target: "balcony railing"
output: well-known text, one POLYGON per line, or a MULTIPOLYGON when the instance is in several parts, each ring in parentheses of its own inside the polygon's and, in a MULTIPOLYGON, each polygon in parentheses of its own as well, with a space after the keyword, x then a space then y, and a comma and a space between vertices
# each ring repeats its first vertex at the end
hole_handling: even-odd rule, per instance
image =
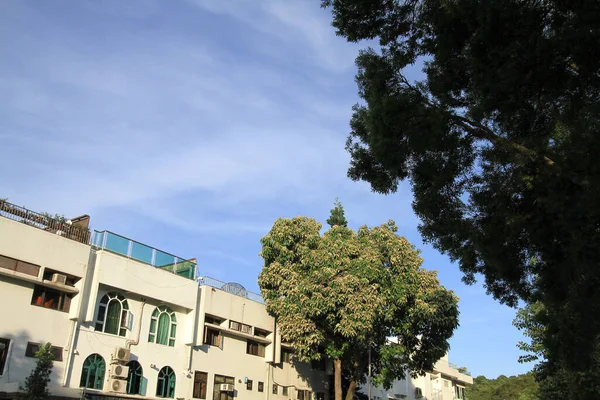
POLYGON ((173 255, 108 231, 93 231, 91 243, 93 247, 100 249, 109 251, 126 257, 173 273, 180 276, 190 279, 195 279, 196 269, 197 265, 195 261, 183 259, 173 255))
POLYGON ((90 229, 79 225, 75 225, 70 221, 63 217, 59 216, 53 216, 43 213, 38 213, 10 203, 5 200, 0 200, 0 216, 55 234, 88 245, 90 237, 90 229))
POLYGON ((199 277, 198 280, 199 285, 204 285, 219 289, 231 294, 245 298, 257 302, 261 304, 266 304, 261 295, 251 292, 247 290, 241 285, 237 283, 233 282, 228 283, 209 277, 199 277))

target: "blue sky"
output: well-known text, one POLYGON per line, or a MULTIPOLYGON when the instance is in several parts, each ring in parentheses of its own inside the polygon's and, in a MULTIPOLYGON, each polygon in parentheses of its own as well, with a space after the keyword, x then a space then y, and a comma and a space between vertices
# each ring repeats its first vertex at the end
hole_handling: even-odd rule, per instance
POLYGON ((450 360, 489 377, 527 372, 532 366, 517 364, 519 333, 511 324, 515 311, 495 302, 481 285, 464 286, 457 266, 421 241, 411 206, 412 197, 409 184, 402 184, 398 193, 388 196, 372 194, 368 185, 346 179, 349 158, 344 148, 352 105, 357 102, 354 59, 359 47, 335 36, 328 11, 321 9, 317 0, 82 1, 4 1, 0 2, 0 138, 2 145, 0 197, 31 209, 73 216, 89 213, 93 229, 107 229, 185 258, 198 257, 201 274, 227 281, 236 281, 257 292, 256 278, 262 266, 259 241, 277 217, 312 216, 324 222, 337 196, 343 203, 351 226, 376 225, 394 218, 402 234, 422 250, 426 268, 439 270, 440 281, 460 297, 460 325, 451 341, 450 360))

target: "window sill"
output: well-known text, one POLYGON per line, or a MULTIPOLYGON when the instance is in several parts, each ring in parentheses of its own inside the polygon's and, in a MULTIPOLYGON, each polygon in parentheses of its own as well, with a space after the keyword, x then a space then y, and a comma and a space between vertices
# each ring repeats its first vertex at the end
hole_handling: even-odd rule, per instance
POLYGON ((45 309, 53 311, 60 312, 66 314, 70 313, 69 312, 69 310, 60 310, 48 307, 44 307, 43 305, 30 304, 30 305, 38 308, 45 309))

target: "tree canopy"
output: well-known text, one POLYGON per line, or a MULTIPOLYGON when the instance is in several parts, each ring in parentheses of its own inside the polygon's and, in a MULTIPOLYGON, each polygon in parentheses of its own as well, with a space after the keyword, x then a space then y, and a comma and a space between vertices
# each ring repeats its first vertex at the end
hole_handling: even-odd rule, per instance
POLYGON ((474 379, 474 384, 466 389, 467 399, 472 400, 506 400, 510 399, 519 400, 541 400, 538 394, 538 386, 532 372, 520 375, 507 377, 502 375, 495 379, 488 379, 484 376, 479 376, 474 379))
POLYGON ((334 204, 334 208, 331 210, 330 215, 326 222, 331 227, 337 225, 346 227, 348 223, 345 217, 345 212, 342 205, 340 201, 336 197, 336 200, 334 204))
POLYGON ((600 319, 588 317, 600 314, 600 265, 600 164, 596 159, 600 144, 600 52, 590 50, 600 48, 600 2, 555 0, 541 1, 517 0, 494 1, 456 0, 322 0, 322 5, 331 9, 336 32, 350 41, 377 40, 379 48, 362 50, 356 59, 358 92, 363 101, 354 107, 347 147, 351 155, 350 178, 369 182, 374 192, 387 193, 396 191, 401 180, 410 180, 414 194, 413 208, 419 218, 422 237, 459 264, 466 283, 473 283, 478 273, 483 275, 488 292, 503 303, 516 307, 520 299, 530 303, 541 301, 546 307, 547 317, 544 322, 553 335, 544 339, 548 358, 564 360, 573 370, 586 371, 593 364, 592 353, 600 335, 600 319), (423 80, 410 80, 404 68, 423 63, 423 80))
POLYGON ((356 232, 342 225, 335 225, 321 236, 321 223, 306 217, 297 217, 292 219, 277 219, 270 232, 261 240, 264 266, 259 276, 259 285, 270 315, 275 316, 283 339, 293 345, 296 359, 304 362, 320 358, 322 353, 334 362, 336 400, 342 400, 342 374, 351 381, 346 398, 351 399, 354 391, 365 378, 368 348, 372 348, 375 382, 389 387, 394 379, 404 376, 405 369, 417 374, 431 368, 448 350, 448 341, 458 324, 457 297, 440 285, 435 273, 421 269, 422 260, 417 250, 404 238, 397 235, 394 221, 374 228, 362 227, 356 232), (392 344, 388 338, 395 338, 392 344))

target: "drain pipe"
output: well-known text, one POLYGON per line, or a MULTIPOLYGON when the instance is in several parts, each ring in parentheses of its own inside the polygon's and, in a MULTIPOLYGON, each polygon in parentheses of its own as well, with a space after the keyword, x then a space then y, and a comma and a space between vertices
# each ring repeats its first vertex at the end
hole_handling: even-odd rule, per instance
POLYGON ((79 329, 84 321, 86 312, 89 305, 88 303, 92 285, 95 270, 96 256, 96 252, 94 248, 90 248, 90 252, 88 258, 88 262, 85 268, 82 280, 81 291, 77 294, 81 297, 79 301, 76 320, 72 321, 70 336, 68 337, 67 354, 62 385, 63 387, 67 387, 70 380, 72 364, 75 351, 75 347, 79 337, 79 329))
POLYGON ((146 303, 146 299, 142 297, 141 302, 142 300, 140 307, 139 315, 137 323, 137 327, 136 338, 133 340, 130 339, 126 341, 125 346, 126 348, 130 350, 131 346, 135 346, 139 344, 140 337, 141 331, 141 326, 144 307, 146 303))

